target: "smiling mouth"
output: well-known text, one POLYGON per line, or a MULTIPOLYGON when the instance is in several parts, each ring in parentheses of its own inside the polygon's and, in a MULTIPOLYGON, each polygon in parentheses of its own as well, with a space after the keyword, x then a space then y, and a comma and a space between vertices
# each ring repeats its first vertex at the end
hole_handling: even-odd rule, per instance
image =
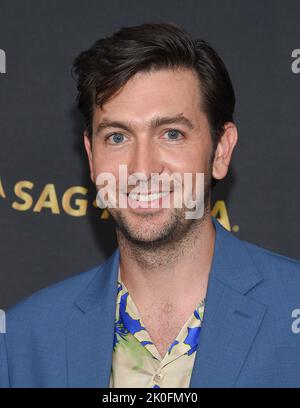
POLYGON ((166 196, 172 192, 170 191, 165 191, 163 192, 159 192, 155 193, 147 194, 128 193, 127 195, 131 200, 139 202, 150 202, 152 201, 161 199, 161 198, 166 196))

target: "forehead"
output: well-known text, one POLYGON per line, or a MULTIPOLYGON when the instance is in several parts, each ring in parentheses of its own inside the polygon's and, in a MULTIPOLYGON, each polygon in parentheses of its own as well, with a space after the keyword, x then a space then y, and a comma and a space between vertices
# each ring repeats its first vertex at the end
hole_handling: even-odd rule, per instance
POLYGON ((201 99, 200 88, 200 83, 197 75, 194 71, 187 69, 179 69, 175 70, 167 69, 149 72, 140 72, 136 74, 114 95, 103 105, 102 109, 98 108, 95 109, 94 120, 98 121, 104 116, 112 116, 121 119, 131 120, 137 123, 150 120, 154 115, 161 114, 171 115, 175 113, 182 112, 190 117, 194 117, 199 115, 201 99))

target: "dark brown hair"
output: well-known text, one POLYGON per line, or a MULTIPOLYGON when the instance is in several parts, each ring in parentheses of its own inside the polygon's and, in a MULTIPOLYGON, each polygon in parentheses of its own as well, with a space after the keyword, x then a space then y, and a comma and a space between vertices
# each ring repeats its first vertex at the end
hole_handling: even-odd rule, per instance
POLYGON ((78 107, 84 117, 86 128, 91 138, 92 132, 92 122, 94 107, 101 106, 113 95, 134 75, 139 72, 148 72, 154 70, 166 69, 187 68, 195 71, 199 79, 203 105, 200 107, 207 115, 214 147, 222 133, 224 124, 229 121, 233 122, 233 115, 235 103, 235 93, 228 72, 222 60, 209 44, 203 40, 198 39, 194 40, 189 33, 174 23, 148 23, 139 26, 123 27, 111 36, 100 39, 89 49, 80 53, 74 61, 72 71, 77 78, 77 85, 78 93, 77 97, 78 107))

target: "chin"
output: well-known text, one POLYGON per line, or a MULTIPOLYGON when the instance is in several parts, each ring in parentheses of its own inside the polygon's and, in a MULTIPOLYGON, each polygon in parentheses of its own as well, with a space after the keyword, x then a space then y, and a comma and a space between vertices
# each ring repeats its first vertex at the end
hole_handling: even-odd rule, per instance
POLYGON ((116 222, 118 228, 128 240, 137 244, 156 244, 163 243, 176 227, 176 223, 174 215, 175 214, 167 213, 156 214, 152 216, 142 214, 145 216, 138 216, 131 214, 124 214, 124 212, 113 213, 112 215, 116 222))
POLYGON ((133 241, 138 241, 142 243, 142 242, 149 243, 159 241, 164 238, 164 234, 163 236, 160 229, 160 231, 147 231, 145 234, 145 229, 141 230, 127 231, 128 235, 129 236, 130 236, 133 241))

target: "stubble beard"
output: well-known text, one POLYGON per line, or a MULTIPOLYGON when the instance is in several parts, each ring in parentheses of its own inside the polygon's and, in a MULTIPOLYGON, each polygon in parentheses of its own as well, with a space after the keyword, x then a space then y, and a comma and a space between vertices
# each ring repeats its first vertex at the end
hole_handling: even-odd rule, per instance
POLYGON ((131 216, 125 215, 123 211, 118 209, 109 210, 114 221, 119 247, 123 249, 127 256, 133 257, 139 260, 139 263, 148 268, 160 266, 162 267, 166 262, 170 263, 175 262, 180 257, 182 253, 192 248, 198 235, 201 230, 201 226, 210 214, 211 184, 211 177, 207 180, 205 176, 203 217, 192 219, 186 219, 185 214, 187 210, 185 207, 169 209, 170 214, 165 221, 159 220, 161 215, 151 214, 146 212, 135 216, 140 218, 141 222, 139 228, 136 227, 138 221, 130 222, 131 216))

